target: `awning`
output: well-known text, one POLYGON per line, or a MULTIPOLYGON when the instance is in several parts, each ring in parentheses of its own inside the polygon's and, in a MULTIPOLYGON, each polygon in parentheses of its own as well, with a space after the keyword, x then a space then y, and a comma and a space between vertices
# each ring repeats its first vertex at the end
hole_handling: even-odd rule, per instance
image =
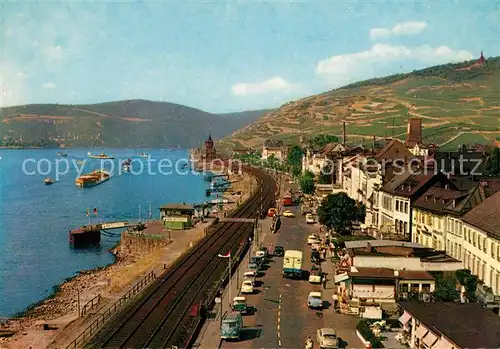
POLYGON ((346 271, 345 273, 339 274, 334 276, 334 279, 335 283, 339 283, 348 279, 349 279, 349 277, 346 271))
POLYGON ((422 339, 422 342, 429 348, 431 348, 435 342, 436 342, 438 338, 437 337, 434 333, 429 331, 426 336, 422 339))
POLYGON ((406 325, 409 321, 411 319, 411 315, 407 312, 405 311, 401 317, 400 316, 399 321, 403 326, 407 326, 406 325))
POLYGON ((415 338, 421 339, 425 336, 428 331, 424 326, 420 325, 417 329, 415 333, 415 338))

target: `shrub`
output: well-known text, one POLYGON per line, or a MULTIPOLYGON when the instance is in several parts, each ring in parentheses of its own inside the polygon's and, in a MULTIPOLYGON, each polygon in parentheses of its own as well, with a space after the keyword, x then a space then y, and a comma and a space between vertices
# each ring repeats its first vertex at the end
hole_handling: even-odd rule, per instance
POLYGON ((379 338, 375 336, 369 327, 370 322, 367 320, 362 320, 358 322, 357 329, 363 337, 365 340, 370 342, 372 346, 372 348, 384 348, 383 344, 379 338))

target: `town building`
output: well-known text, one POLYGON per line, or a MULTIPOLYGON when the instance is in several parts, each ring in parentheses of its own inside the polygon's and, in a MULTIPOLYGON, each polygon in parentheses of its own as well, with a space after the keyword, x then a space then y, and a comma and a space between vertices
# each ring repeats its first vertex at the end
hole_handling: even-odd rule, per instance
POLYGON ((476 303, 437 302, 430 304, 413 301, 399 301, 399 305, 403 313, 400 318, 404 331, 409 336, 408 345, 413 349, 431 348, 442 349, 491 348, 500 348, 500 317, 476 303))
POLYGON ((262 159, 266 160, 270 158, 271 157, 273 157, 280 161, 286 161, 288 154, 288 149, 283 143, 283 141, 277 140, 266 140, 263 146, 262 151, 262 159))
POLYGON ((442 251, 437 251, 422 245, 410 242, 389 240, 362 240, 358 241, 351 241, 345 242, 345 248, 346 252, 340 261, 339 270, 346 270, 353 266, 357 268, 387 268, 395 270, 428 271, 455 271, 462 268, 462 263, 448 255, 442 251))
POLYGON ((491 288, 494 294, 500 295, 500 216, 499 212, 500 204, 500 192, 499 192, 487 198, 464 215, 462 219, 463 224, 462 229, 463 257, 464 267, 468 269, 481 280, 487 287, 491 288))
POLYGON ((397 312, 396 300, 400 299, 406 299, 410 298, 427 301, 431 301, 431 296, 435 288, 435 280, 433 276, 424 271, 395 270, 387 268, 356 267, 352 267, 349 271, 343 274, 336 275, 335 278, 339 285, 338 287, 340 299, 340 311, 347 314, 360 315, 364 317, 369 317, 382 318, 382 311, 391 312, 397 312))
POLYGON ((306 148, 302 160, 302 172, 310 171, 317 176, 320 175, 322 170, 328 166, 332 169, 329 170, 333 173, 336 173, 335 169, 337 161, 342 155, 346 151, 346 147, 340 143, 330 143, 328 144, 320 150, 315 150, 311 148, 306 148))
POLYGON ((180 204, 174 203, 170 203, 160 207, 160 219, 164 222, 166 229, 177 230, 181 230, 189 228, 193 226, 193 217, 195 213, 195 209, 194 205, 184 203, 180 204))
POLYGON ((412 205, 422 194, 432 187, 439 187, 448 190, 450 189, 457 190, 455 184, 446 176, 440 172, 436 173, 417 170, 407 170, 402 173, 396 175, 386 184, 380 189, 378 201, 379 212, 380 216, 378 221, 379 225, 379 230, 383 233, 389 232, 394 232, 403 238, 411 241, 412 229, 412 205))
POLYGON ((427 145, 423 143, 422 138, 422 118, 409 118, 408 123, 407 134, 405 144, 406 147, 413 155, 421 157, 425 157, 430 155, 434 152, 436 147, 433 145, 427 145))

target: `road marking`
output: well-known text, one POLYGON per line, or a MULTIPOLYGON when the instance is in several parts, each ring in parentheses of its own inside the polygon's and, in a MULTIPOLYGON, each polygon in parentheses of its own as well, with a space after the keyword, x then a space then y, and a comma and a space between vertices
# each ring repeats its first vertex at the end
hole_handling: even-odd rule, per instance
POLYGON ((280 329, 281 311, 282 294, 280 292, 279 297, 278 305, 277 322, 277 328, 278 346, 280 347, 282 346, 280 338, 281 336, 280 329))

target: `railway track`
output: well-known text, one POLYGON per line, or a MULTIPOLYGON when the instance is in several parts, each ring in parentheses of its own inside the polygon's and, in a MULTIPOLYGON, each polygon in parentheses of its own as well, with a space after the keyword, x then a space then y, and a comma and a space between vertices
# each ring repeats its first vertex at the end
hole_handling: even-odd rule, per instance
MULTIPOLYGON (((224 254, 231 250, 233 256, 253 231, 253 226, 245 223, 218 223, 214 228, 214 232, 202 239, 189 253, 179 260, 153 283, 136 303, 129 305, 121 312, 93 338, 90 348, 148 348, 152 349, 169 347, 173 346, 184 347, 186 341, 192 334, 194 325, 199 318, 199 305, 208 301, 214 284, 218 284, 228 268, 226 260, 218 257, 219 252, 224 254)), ((273 179, 259 170, 247 168, 245 170, 255 175, 258 179, 262 190, 258 192, 237 210, 231 217, 254 218, 265 213, 269 207, 274 206, 274 199, 275 183, 273 179)))

